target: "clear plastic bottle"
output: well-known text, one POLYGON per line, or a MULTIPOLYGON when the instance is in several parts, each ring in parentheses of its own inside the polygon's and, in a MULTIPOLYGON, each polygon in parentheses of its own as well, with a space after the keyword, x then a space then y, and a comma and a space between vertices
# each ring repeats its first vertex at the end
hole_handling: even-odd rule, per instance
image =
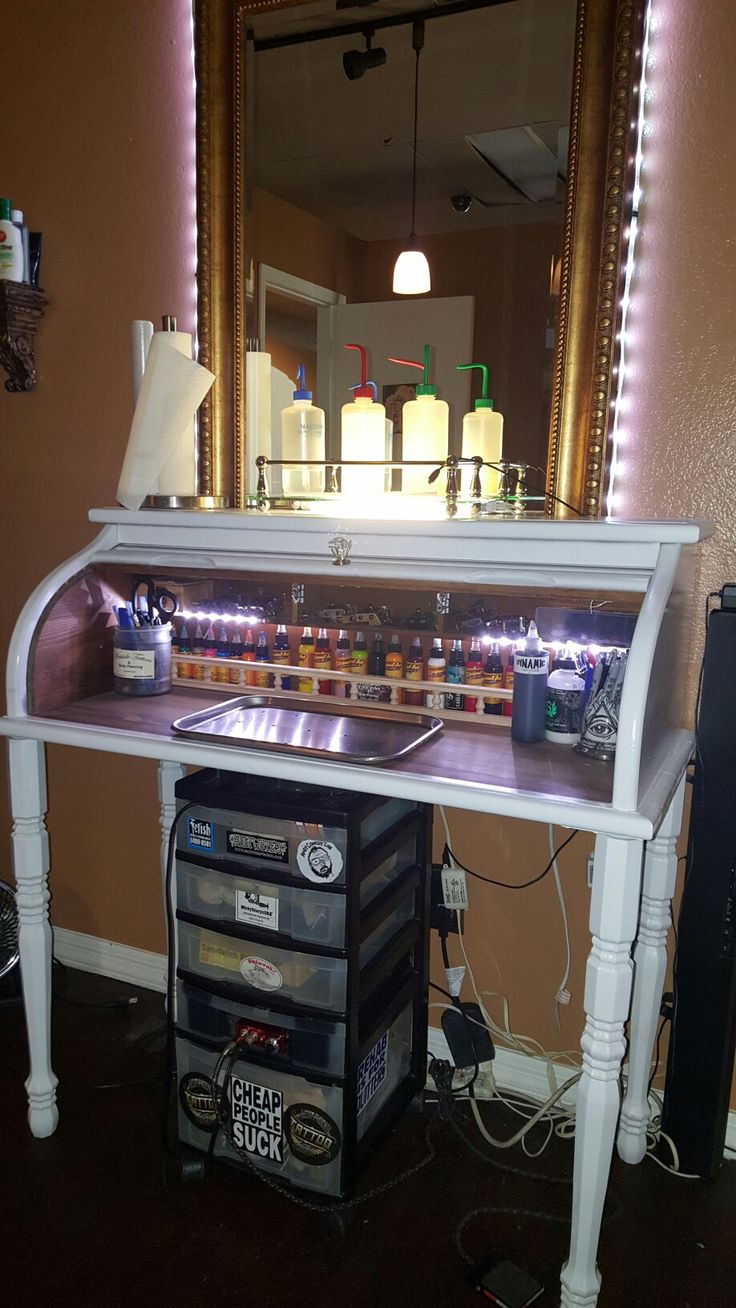
POLYGON ((341 489, 343 494, 361 497, 383 494, 386 483, 386 471, 384 466, 386 442, 386 408, 377 402, 377 388, 375 383, 367 381, 367 359, 365 347, 357 344, 349 344, 344 347, 360 351, 361 362, 361 383, 353 388, 354 399, 341 408, 341 457, 346 460, 378 461, 381 466, 369 467, 343 467, 341 473, 341 489))
MULTIPOLYGON (((493 408, 493 400, 488 397, 488 367, 483 364, 458 365, 458 370, 479 369, 482 374, 481 396, 475 401, 474 409, 467 413, 463 419, 462 446, 461 454, 464 459, 479 456, 487 463, 498 464, 502 457, 503 437, 503 416, 493 408)), ((501 473, 494 468, 482 468, 481 473, 481 484, 484 496, 497 495, 501 473)), ((469 488, 472 472, 467 465, 463 468, 463 486, 469 488)))
MULTIPOLYGON (((293 403, 281 411, 281 459, 310 460, 325 461, 325 412, 312 403, 312 392, 305 388, 305 367, 301 363, 297 370, 297 388, 293 393, 293 403)), ((324 489, 324 467, 287 467, 282 468, 282 482, 284 494, 288 496, 321 494, 324 489)))
POLYGON ((426 467, 402 468, 402 492, 407 494, 428 493, 445 494, 445 479, 441 474, 431 486, 427 480, 435 467, 447 460, 449 440, 449 406, 445 401, 436 399, 436 387, 429 383, 430 345, 425 343, 423 363, 391 357, 389 362, 423 370, 423 381, 416 386, 416 398, 405 403, 402 410, 402 459, 407 460, 430 460, 426 467))

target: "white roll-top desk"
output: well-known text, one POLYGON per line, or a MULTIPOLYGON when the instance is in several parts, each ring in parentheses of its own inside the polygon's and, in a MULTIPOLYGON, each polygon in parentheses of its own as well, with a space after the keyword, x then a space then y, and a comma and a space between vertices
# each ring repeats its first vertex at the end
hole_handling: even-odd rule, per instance
POLYGON ((348 521, 302 513, 128 511, 104 508, 89 515, 102 528, 90 545, 46 577, 25 605, 12 638, 8 666, 8 711, 1 728, 9 741, 22 973, 30 1052, 29 1121, 34 1136, 48 1137, 57 1126, 56 1081, 50 1065, 51 955, 44 743, 52 743, 158 759, 162 830, 166 834, 175 811, 174 786, 185 766, 213 767, 394 796, 588 830, 596 835, 590 923, 592 946, 586 971, 582 1077, 578 1087, 571 1248, 561 1277, 563 1305, 594 1306, 601 1285, 595 1255, 614 1139, 623 1160, 638 1163, 646 1152, 647 1081, 663 982, 686 766, 693 750, 675 655, 688 639, 695 544, 711 531, 706 523, 536 520, 348 521), (605 601, 636 616, 621 704, 615 762, 603 763, 556 744, 514 745, 505 719, 464 721, 461 713, 449 714, 441 734, 407 757, 380 767, 182 739, 171 731, 172 720, 223 699, 223 685, 178 682, 168 694, 147 699, 116 695, 112 688, 113 605, 129 598, 133 579, 150 575, 190 599, 257 588, 283 594, 294 626, 311 604, 316 612, 340 595, 396 610, 446 612, 481 597, 506 613, 533 613, 540 603, 586 612, 605 601), (631 1020, 626 1096, 620 1104, 619 1079, 628 1016, 631 1020))

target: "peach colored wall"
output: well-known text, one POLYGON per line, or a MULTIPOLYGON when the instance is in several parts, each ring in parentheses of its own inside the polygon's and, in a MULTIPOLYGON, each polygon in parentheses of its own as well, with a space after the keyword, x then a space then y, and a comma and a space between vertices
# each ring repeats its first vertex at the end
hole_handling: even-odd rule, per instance
MULTIPOLYGON (((365 243, 267 191, 255 188, 247 218, 248 257, 254 259, 256 276, 258 263, 263 263, 344 295, 351 301, 360 300, 362 293, 365 243)), ((248 332, 255 335, 257 329, 249 324, 248 332)))
MULTIPOLYGON (((131 419, 129 324, 134 319, 177 313, 185 330, 193 327, 190 32, 188 0, 102 4, 97 0, 67 0, 61 5, 10 0, 3 9, 3 109, 6 122, 0 171, 0 191, 24 209, 30 226, 45 233, 41 280, 50 302, 38 336, 39 388, 31 395, 10 395, 0 387, 3 475, 0 487, 4 569, 1 614, 3 653, 16 614, 38 580, 93 537, 86 513, 91 505, 112 503, 131 419)), ((53 868, 53 921, 60 925, 158 950, 163 943, 154 765, 78 751, 49 750, 50 831, 53 868), (143 869, 131 876, 132 856, 143 869)), ((5 837, 0 846, 0 877, 8 875, 9 851, 5 837)))
MULTIPOLYGON (((703 640, 705 596, 736 577, 736 515, 733 510, 736 481, 736 255, 733 216, 736 209, 736 172, 733 167, 733 84, 736 65, 736 24, 721 0, 656 0, 656 27, 651 40, 650 96, 642 178, 643 195, 637 277, 632 298, 630 356, 632 371, 625 390, 623 474, 617 482, 618 512, 634 517, 705 517, 714 522, 714 535, 701 549, 692 614, 688 695, 690 708, 694 703, 703 640)), ((730 1101, 736 1109, 736 1076, 730 1101)))

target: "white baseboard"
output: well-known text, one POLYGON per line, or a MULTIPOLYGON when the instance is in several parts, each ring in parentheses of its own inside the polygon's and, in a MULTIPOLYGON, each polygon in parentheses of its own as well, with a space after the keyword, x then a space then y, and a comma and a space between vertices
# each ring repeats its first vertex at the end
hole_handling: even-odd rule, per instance
POLYGON ((63 928, 54 928, 54 954, 64 965, 84 971, 116 979, 143 988, 165 994, 166 986, 167 959, 165 955, 132 947, 63 928))
MULTIPOLYGON (((61 962, 71 967, 123 981, 142 988, 165 994, 167 965, 166 956, 62 928, 54 928, 54 953, 61 962)), ((526 1056, 513 1051, 498 1048, 494 1062, 494 1076, 502 1089, 528 1095, 540 1101, 545 1100, 550 1094, 546 1063, 542 1058, 526 1056)), ((436 1057, 452 1061, 445 1036, 440 1028, 430 1027, 428 1033, 428 1050, 436 1057)), ((728 1119, 725 1144, 727 1148, 736 1151, 736 1110, 731 1110, 728 1119)), ((561 1084, 571 1073, 571 1069, 561 1066, 556 1069, 557 1085, 561 1084)), ((574 1104, 576 1087, 572 1087, 568 1095, 563 1096, 562 1104, 574 1104)))

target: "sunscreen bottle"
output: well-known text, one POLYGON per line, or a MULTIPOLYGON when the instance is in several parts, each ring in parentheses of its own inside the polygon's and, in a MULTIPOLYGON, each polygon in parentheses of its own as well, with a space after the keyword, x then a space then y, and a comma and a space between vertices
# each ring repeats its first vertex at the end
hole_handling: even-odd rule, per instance
MULTIPOLYGON (((485 463, 498 464, 502 457, 503 429, 503 416, 493 408, 493 400, 488 397, 488 367, 483 364, 458 365, 458 370, 480 370, 482 374, 481 396, 475 401, 474 409, 466 414, 463 421, 461 458, 481 457, 485 463)), ((497 496, 501 474, 497 469, 483 467, 481 471, 481 485, 485 496, 497 496)), ((464 485, 469 486, 472 472, 466 464, 463 468, 464 485)))
POLYGON ((435 468, 447 459, 449 438, 449 407, 445 401, 436 399, 436 387, 429 383, 430 345, 425 343, 423 363, 391 357, 388 362, 422 370, 422 382, 416 385, 416 398, 405 403, 402 410, 402 459, 407 460, 426 460, 426 467, 402 468, 402 492, 407 494, 426 493, 445 494, 445 480, 440 474, 432 487, 428 480, 435 468))
POLYGON ((386 445, 386 416, 385 407, 377 402, 377 386, 367 380, 367 359, 365 347, 358 344, 347 344, 345 348, 359 351, 361 364, 361 382, 353 388, 354 399, 341 408, 341 457, 346 460, 365 461, 378 461, 381 466, 367 467, 343 467, 341 474, 341 489, 343 494, 358 496, 376 495, 384 492, 386 481, 384 462, 386 445))

